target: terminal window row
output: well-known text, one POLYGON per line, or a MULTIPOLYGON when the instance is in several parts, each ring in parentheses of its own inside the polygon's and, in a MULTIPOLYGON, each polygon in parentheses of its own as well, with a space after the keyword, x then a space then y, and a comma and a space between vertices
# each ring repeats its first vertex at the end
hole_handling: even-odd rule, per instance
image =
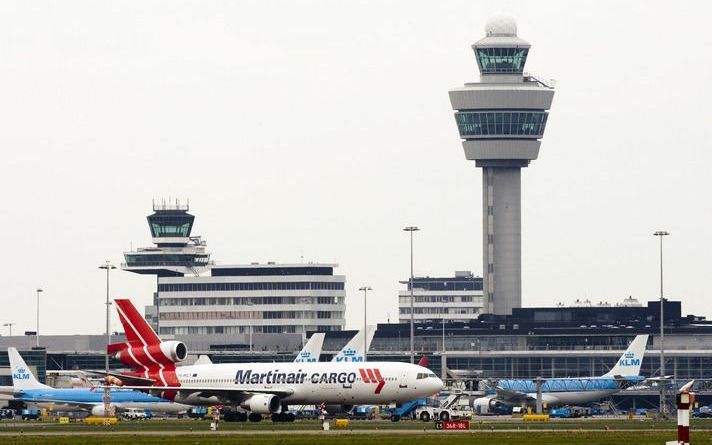
MULTIPOLYGON (((293 325, 281 326, 268 325, 266 326, 191 326, 169 327, 160 327, 160 334, 173 335, 218 334, 245 334, 251 331, 254 333, 271 333, 275 334, 286 333, 297 333, 297 326, 293 325)), ((319 332, 336 331, 341 330, 341 326, 323 325, 317 325, 315 330, 319 332)), ((300 333, 303 326, 299 325, 300 333)), ((306 328, 311 330, 311 325, 306 328)))
POLYGON ((344 290, 344 282, 245 282, 225 283, 182 283, 158 284, 158 292, 182 292, 205 291, 242 291, 265 290, 344 290))
MULTIPOLYGON (((458 302, 469 303, 473 302, 475 297, 480 298, 482 297, 480 295, 474 296, 458 296, 436 295, 430 295, 426 296, 414 296, 414 303, 451 303, 458 302)), ((399 297, 405 300, 407 304, 410 300, 410 294, 400 294, 399 297)))
POLYGON ((318 297, 274 297, 271 296, 267 297, 242 297, 226 298, 204 297, 182 298, 160 298, 160 306, 206 306, 217 305, 224 306, 228 305, 243 306, 255 305, 302 304, 317 304, 322 305, 329 304, 338 304, 343 303, 343 297, 322 296, 318 297))
POLYGON ((245 320, 274 319, 298 319, 302 318, 311 319, 315 317, 319 319, 336 318, 343 318, 343 312, 337 311, 318 311, 314 312, 306 311, 199 311, 195 312, 162 312, 160 316, 161 320, 165 321, 174 320, 204 320, 227 319, 245 320))
POLYGON ((519 111, 460 111, 455 114, 456 121, 461 136, 501 136, 505 135, 542 137, 548 116, 548 112, 542 111, 527 112, 519 111))
MULTIPOLYGON (((419 278, 415 278, 413 285, 414 290, 435 291, 457 291, 482 290, 483 286, 483 280, 479 276, 466 281, 430 281, 427 279, 419 278)), ((408 285, 407 287, 410 291, 410 281, 403 283, 408 285)))
MULTIPOLYGON (((415 307, 413 313, 416 314, 475 314, 479 313, 479 308, 467 307, 463 308, 459 307, 415 307)), ((402 307, 398 309, 400 314, 410 314, 410 307, 402 307)))

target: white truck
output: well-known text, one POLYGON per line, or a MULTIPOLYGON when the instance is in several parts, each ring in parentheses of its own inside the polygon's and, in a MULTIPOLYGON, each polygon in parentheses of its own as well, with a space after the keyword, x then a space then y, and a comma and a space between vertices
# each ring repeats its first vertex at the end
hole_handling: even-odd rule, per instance
POLYGON ((459 404, 462 394, 451 394, 436 407, 430 406, 425 406, 415 409, 415 416, 424 422, 435 421, 443 421, 465 419, 470 419, 472 416, 472 410, 465 407, 459 404))
POLYGON ((150 418, 145 409, 135 408, 128 408, 123 412, 121 414, 122 418, 126 420, 145 420, 150 418))

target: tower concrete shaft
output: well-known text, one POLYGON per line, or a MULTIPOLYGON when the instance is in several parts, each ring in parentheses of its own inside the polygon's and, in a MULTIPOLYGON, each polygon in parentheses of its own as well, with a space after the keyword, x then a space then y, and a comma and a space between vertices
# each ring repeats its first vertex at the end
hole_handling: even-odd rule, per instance
POLYGON ((521 268, 521 169, 537 158, 554 93, 552 81, 544 81, 523 72, 530 47, 529 43, 518 37, 516 24, 510 17, 496 17, 487 22, 486 36, 473 45, 480 73, 480 81, 450 90, 449 94, 467 160, 475 160, 477 167, 483 168, 483 253, 484 307, 486 312, 497 314, 511 314, 513 308, 521 307, 522 297, 521 268))
POLYGON ((504 298, 485 298, 485 312, 497 314, 511 313, 512 308, 521 306, 521 169, 517 167, 484 167, 483 172, 483 240, 484 295, 497 295, 508 296, 504 298))

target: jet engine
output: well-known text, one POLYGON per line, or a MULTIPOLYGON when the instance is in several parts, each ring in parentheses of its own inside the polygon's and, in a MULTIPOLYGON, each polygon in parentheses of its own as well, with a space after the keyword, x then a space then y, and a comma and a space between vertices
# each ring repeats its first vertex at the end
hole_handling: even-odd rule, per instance
POLYGON ((118 360, 125 364, 133 366, 137 364, 145 363, 149 364, 155 362, 161 363, 165 365, 169 363, 178 363, 183 361, 187 356, 187 348, 183 342, 173 340, 171 341, 164 341, 158 344, 150 345, 146 347, 142 346, 138 347, 134 346, 124 347, 117 351, 114 357, 118 360))
POLYGON ((473 405, 474 410, 477 415, 484 415, 493 413, 498 404, 497 400, 487 397, 482 397, 474 400, 473 405))
MULTIPOLYGON (((91 414, 92 416, 103 417, 105 416, 105 411, 103 403, 95 406, 91 408, 91 414)), ((115 405, 110 405, 109 409, 112 416, 115 413, 116 409, 115 405)))
POLYGON ((328 414, 345 414, 349 413, 353 410, 354 406, 352 405, 330 404, 326 405, 325 404, 325 409, 328 414))
POLYGON ((160 349, 166 357, 168 357, 171 361, 175 363, 182 362, 187 356, 187 349, 186 345, 182 342, 178 341, 164 341, 160 343, 160 349))
POLYGON ((251 397, 241 404, 242 408, 256 414, 277 414, 281 412, 281 404, 280 400, 277 396, 270 394, 256 394, 251 397))

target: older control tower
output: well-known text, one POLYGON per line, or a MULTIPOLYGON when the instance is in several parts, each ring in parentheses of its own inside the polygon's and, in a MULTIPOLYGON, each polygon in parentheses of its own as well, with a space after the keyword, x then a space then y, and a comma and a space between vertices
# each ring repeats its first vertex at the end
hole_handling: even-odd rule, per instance
POLYGON ((508 17, 494 17, 486 25, 486 36, 472 45, 480 72, 480 81, 450 90, 449 94, 466 158, 476 162, 476 167, 483 168, 483 245, 484 311, 496 314, 511 314, 513 308, 521 307, 521 169, 537 158, 554 92, 552 84, 523 73, 530 44, 517 36, 516 22, 508 17))

